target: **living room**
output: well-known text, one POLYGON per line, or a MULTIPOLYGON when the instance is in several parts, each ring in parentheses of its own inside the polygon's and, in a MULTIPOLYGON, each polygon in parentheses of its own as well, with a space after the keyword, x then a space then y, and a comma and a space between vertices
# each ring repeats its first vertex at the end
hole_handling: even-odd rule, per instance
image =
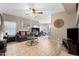
POLYGON ((6 56, 52 56, 57 55, 55 56, 61 55, 74 55, 78 53, 76 52, 72 53, 71 51, 70 54, 67 52, 71 50, 66 49, 64 45, 62 45, 63 39, 68 39, 67 36, 67 29, 69 28, 73 28, 77 27, 77 26, 79 22, 79 20, 77 20, 78 16, 78 3, 23 3, 25 4, 21 3, 10 3, 12 4, 6 3, 2 3, 4 4, 0 4, 1 18, 0 16, 1 20, 0 33, 1 42, 5 43, 5 42, 3 41, 7 41, 6 44, 5 44, 6 46, 4 50, 6 51, 1 51, 0 53, 6 56), (41 7, 38 7, 39 6, 41 7))

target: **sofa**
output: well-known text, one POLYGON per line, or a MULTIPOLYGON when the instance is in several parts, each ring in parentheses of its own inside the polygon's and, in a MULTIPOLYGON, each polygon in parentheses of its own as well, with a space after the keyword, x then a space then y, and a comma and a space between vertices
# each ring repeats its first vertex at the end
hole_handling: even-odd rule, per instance
POLYGON ((27 31, 20 31, 16 33, 15 40, 19 42, 24 41, 28 40, 27 39, 27 31))

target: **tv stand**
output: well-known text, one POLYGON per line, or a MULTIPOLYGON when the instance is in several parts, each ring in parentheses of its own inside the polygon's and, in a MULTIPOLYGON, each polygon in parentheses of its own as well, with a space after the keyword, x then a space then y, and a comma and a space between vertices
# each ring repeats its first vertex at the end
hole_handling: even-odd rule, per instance
POLYGON ((69 40, 64 39, 62 42, 64 46, 65 46, 68 51, 68 53, 75 55, 79 55, 79 42, 74 41, 67 39, 69 40))
POLYGON ((67 48, 68 52, 69 53, 75 55, 79 55, 79 36, 78 38, 79 32, 79 28, 68 28, 67 31, 67 38, 69 39, 65 40, 67 39, 63 40, 63 45, 67 48))

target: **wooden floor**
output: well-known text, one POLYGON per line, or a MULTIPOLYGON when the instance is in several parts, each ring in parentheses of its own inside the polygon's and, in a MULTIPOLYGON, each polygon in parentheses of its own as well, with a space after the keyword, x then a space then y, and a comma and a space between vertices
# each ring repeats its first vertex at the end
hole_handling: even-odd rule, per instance
POLYGON ((43 37, 39 37, 38 40, 39 43, 37 45, 33 46, 27 46, 26 43, 28 42, 24 41, 26 42, 16 42, 8 43, 7 47, 7 51, 5 55, 8 56, 52 56, 59 55, 60 51, 57 45, 57 43, 50 41, 47 36, 41 36, 43 37))

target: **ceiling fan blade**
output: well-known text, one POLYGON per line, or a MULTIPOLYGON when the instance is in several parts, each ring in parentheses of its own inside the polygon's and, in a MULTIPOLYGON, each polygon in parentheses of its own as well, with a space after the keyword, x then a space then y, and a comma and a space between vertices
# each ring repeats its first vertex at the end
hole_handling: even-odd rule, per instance
POLYGON ((39 15, 44 13, 42 12, 36 12, 38 11, 34 8, 29 8, 29 11, 31 12, 24 14, 27 15, 38 16, 39 15))
POLYGON ((36 12, 39 14, 43 14, 43 12, 36 12))

